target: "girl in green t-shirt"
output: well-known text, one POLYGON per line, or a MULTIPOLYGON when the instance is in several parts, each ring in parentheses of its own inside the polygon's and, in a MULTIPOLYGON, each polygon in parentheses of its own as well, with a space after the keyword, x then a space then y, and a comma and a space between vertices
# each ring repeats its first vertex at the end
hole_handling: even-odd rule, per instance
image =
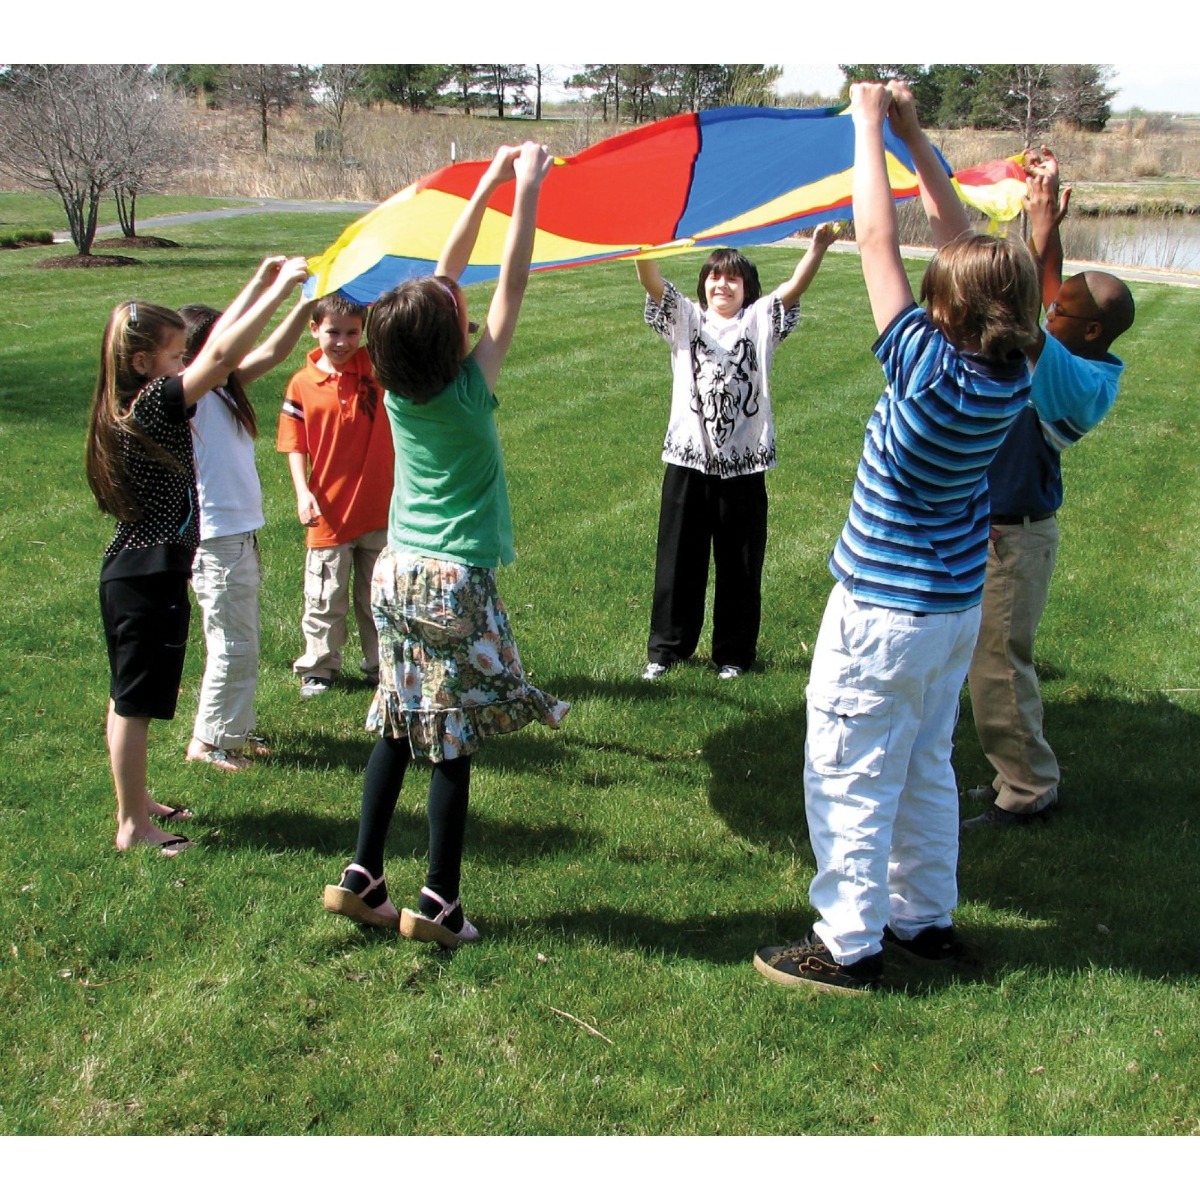
POLYGON ((388 390, 385 399, 395 443, 397 492, 389 524, 389 542, 376 564, 371 602, 380 636, 380 683, 366 725, 380 735, 367 766, 356 854, 338 884, 325 887, 324 907, 369 925, 397 927, 403 936, 452 948, 481 936, 463 914, 459 890, 472 757, 484 737, 517 730, 535 719, 556 728, 569 706, 528 683, 495 582, 495 566, 512 558, 507 496, 494 417, 494 387, 514 332, 528 277, 540 187, 553 161, 545 146, 530 143, 498 150, 448 240, 434 276, 407 281, 378 300, 368 322, 369 349, 377 378, 388 390), (395 909, 384 881, 383 847, 408 764, 416 756, 433 764, 428 801, 430 844, 428 871, 415 908, 395 909), (497 285, 481 335, 472 349, 466 297, 457 283, 473 249, 489 197, 498 185, 515 179, 515 198, 497 285))

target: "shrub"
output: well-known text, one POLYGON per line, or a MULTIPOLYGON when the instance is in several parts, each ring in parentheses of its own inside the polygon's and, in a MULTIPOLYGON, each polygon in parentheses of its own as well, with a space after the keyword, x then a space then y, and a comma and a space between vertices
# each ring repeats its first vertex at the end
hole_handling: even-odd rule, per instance
POLYGON ((16 230, 0 232, 0 248, 18 248, 31 245, 48 245, 53 243, 53 233, 48 230, 39 230, 17 229, 16 230))

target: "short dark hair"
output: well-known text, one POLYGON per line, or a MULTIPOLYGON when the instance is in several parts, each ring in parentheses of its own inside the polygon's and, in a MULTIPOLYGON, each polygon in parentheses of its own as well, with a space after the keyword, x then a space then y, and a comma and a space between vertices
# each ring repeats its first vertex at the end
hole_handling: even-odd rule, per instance
POLYGON ((315 305, 311 315, 311 320, 314 325, 320 325, 325 317, 352 317, 356 316, 365 324, 367 317, 367 306, 353 302, 339 293, 334 292, 320 298, 315 305))
POLYGON ((372 307, 368 323, 368 351, 376 377, 388 391, 417 403, 424 403, 440 393, 457 375, 466 356, 454 282, 433 276, 427 276, 403 283, 380 298, 372 307))
POLYGON ((1023 351, 1037 342, 1040 305, 1038 271, 1029 251, 1019 239, 998 238, 990 235, 965 233, 940 248, 926 270, 920 289, 920 300, 927 305, 928 316, 956 348, 976 350, 988 359, 1000 360, 1014 351, 1023 351))
POLYGON ((1135 302, 1129 288, 1123 281, 1107 272, 1085 271, 1071 278, 1082 278, 1094 305, 1102 331, 1103 345, 1105 349, 1133 325, 1135 318, 1135 302))
POLYGON ((736 249, 722 248, 713 252, 700 270, 697 288, 698 299, 702 309, 707 309, 707 298, 705 292, 705 286, 708 276, 715 273, 741 278, 744 286, 744 306, 752 305, 761 297, 762 291, 757 268, 754 263, 736 249))

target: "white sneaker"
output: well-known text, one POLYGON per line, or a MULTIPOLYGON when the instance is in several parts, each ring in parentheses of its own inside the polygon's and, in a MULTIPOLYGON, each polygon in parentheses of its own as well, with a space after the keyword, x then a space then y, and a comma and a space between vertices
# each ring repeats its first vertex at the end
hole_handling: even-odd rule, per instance
POLYGON ((330 689, 330 680, 320 677, 310 676, 304 678, 300 690, 300 698, 312 698, 323 694, 330 689))
POLYGON ((645 667, 642 674, 642 679, 648 681, 654 681, 659 679, 669 671, 670 667, 665 664, 654 662, 650 662, 645 667))
POLYGON ((740 677, 743 673, 743 669, 734 665, 726 665, 718 667, 718 678, 722 680, 731 680, 740 677))

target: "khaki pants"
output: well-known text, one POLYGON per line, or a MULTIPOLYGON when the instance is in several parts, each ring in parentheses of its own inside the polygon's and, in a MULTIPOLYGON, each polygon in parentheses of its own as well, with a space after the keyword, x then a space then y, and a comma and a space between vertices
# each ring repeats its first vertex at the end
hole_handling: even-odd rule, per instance
POLYGON ((379 670, 378 640, 370 604, 371 581, 375 562, 387 539, 387 530, 377 530, 335 547, 313 548, 307 551, 305 570, 305 605, 302 627, 305 638, 305 651, 293 664, 295 674, 329 679, 341 669, 342 649, 348 639, 347 619, 351 596, 351 573, 353 569, 353 605, 362 649, 361 670, 373 674, 379 670))
POLYGON ((203 617, 206 657, 193 733, 193 738, 220 749, 235 750, 242 748, 255 725, 254 708, 259 658, 259 599, 261 567, 256 534, 251 532, 209 539, 201 543, 194 557, 192 584, 203 617))
POLYGON ((1060 539, 1056 517, 1028 524, 993 526, 989 547, 980 632, 968 677, 976 729, 983 750, 996 773, 992 785, 998 794, 996 804, 1007 811, 1030 815, 1056 801, 1061 771, 1043 732, 1043 703, 1034 664, 1034 639, 1046 604, 1060 539))

